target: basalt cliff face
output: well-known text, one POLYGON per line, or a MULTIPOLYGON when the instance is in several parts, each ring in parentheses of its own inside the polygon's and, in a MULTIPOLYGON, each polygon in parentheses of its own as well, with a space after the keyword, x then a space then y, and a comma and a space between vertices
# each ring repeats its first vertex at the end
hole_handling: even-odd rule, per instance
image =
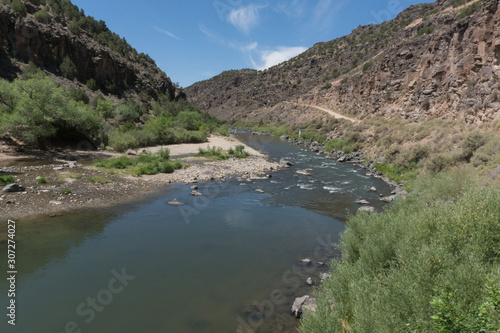
POLYGON ((185 94, 173 84, 169 78, 153 63, 135 61, 126 57, 93 39, 87 31, 83 31, 76 36, 68 27, 70 20, 65 17, 51 14, 51 23, 41 23, 35 19, 34 13, 45 7, 34 5, 28 2, 24 2, 27 9, 27 16, 23 15, 11 9, 8 5, 0 3, 0 77, 11 79, 17 77, 24 63, 32 62, 39 67, 56 75, 61 75, 59 67, 67 56, 76 66, 78 73, 76 80, 84 84, 90 79, 94 79, 99 87, 112 86, 116 93, 133 92, 137 93, 141 92, 155 98, 160 94, 170 95, 171 99, 180 98, 185 98, 185 94))
POLYGON ((284 122, 293 123, 287 112, 304 112, 297 105, 312 105, 322 107, 358 118, 374 115, 390 118, 400 117, 417 120, 435 117, 472 123, 490 122, 500 117, 500 8, 497 0, 486 0, 478 1, 443 0, 430 4, 424 4, 408 7, 393 20, 377 25, 370 25, 357 28, 350 35, 324 43, 318 43, 302 54, 288 61, 263 71, 247 70, 225 72, 209 80, 196 83, 186 89, 189 99, 203 110, 226 120, 238 120, 284 122))

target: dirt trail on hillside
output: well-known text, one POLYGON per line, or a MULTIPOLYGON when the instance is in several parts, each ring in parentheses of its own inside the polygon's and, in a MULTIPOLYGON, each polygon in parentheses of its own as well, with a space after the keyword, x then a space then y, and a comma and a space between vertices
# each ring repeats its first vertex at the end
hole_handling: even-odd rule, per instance
POLYGON ((326 112, 336 118, 340 119, 344 119, 348 120, 352 122, 359 122, 359 120, 345 116, 331 110, 321 107, 313 105, 307 104, 298 104, 301 105, 318 109, 322 111, 326 112))

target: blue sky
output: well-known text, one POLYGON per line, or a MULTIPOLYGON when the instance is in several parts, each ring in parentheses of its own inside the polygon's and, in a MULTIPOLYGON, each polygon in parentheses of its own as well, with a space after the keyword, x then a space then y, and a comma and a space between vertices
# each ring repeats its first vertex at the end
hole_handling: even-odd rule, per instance
POLYGON ((84 9, 85 13, 99 20, 104 20, 110 29, 123 37, 140 52, 148 53, 173 81, 185 87, 197 81, 204 80, 214 76, 225 70, 247 68, 264 69, 295 56, 318 42, 326 41, 349 34, 352 30, 360 25, 381 22, 393 18, 403 9, 413 4, 433 1, 425 0, 185 0, 150 0, 146 1, 112 0, 72 0, 74 4, 84 9))

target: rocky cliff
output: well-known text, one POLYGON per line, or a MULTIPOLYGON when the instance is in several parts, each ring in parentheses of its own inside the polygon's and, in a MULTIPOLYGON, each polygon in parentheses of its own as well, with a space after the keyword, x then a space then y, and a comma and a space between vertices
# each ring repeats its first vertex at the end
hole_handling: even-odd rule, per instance
POLYGON ((263 71, 246 70, 225 72, 209 80, 196 83, 185 90, 191 101, 202 109, 227 120, 238 119, 254 120, 265 115, 269 119, 281 119, 275 113, 287 113, 286 105, 302 104, 319 106, 359 118, 371 115, 384 116, 388 118, 400 117, 417 120, 432 117, 463 120, 468 123, 490 122, 500 117, 500 11, 497 0, 470 1, 452 0, 441 0, 431 4, 423 4, 409 7, 393 20, 377 25, 370 25, 357 28, 350 35, 324 43, 320 43, 293 59, 263 71), (296 103, 282 103, 291 100, 296 103))
POLYGON ((50 12, 50 23, 41 23, 35 19, 34 13, 48 7, 35 5, 29 2, 24 2, 27 9, 27 15, 21 14, 11 9, 9 5, 0 2, 0 76, 9 79, 13 79, 19 74, 22 64, 31 61, 39 67, 56 75, 61 75, 59 68, 63 60, 67 57, 76 65, 78 71, 77 80, 84 84, 90 79, 94 79, 98 87, 105 91, 107 87, 112 86, 116 93, 122 93, 127 91, 142 92, 155 98, 160 94, 170 95, 171 99, 185 97, 184 93, 176 87, 166 75, 153 63, 129 59, 102 43, 97 42, 90 33, 84 30, 77 35, 73 33, 68 27, 70 20, 65 17, 50 12))

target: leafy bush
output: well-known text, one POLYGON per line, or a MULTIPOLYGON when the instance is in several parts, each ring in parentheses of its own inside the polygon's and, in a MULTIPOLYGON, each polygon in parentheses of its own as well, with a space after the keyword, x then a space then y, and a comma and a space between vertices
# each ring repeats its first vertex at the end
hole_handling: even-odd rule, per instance
POLYGON ((94 162, 94 165, 98 167, 116 169, 128 169, 136 175, 151 175, 161 173, 171 173, 178 169, 182 168, 182 164, 177 161, 170 161, 169 150, 161 148, 159 152, 155 154, 147 153, 143 153, 137 158, 130 158, 126 156, 123 156, 106 160, 98 160, 94 162))
POLYGON ((199 148, 199 151, 195 156, 205 157, 212 158, 216 160, 224 160, 228 159, 228 155, 224 153, 221 147, 213 147, 207 146, 207 149, 199 148))
POLYGON ((20 0, 12 0, 10 6, 12 10, 24 17, 27 15, 27 9, 24 3, 20 0))
POLYGON ((37 183, 42 184, 46 184, 47 182, 46 178, 44 177, 40 177, 39 179, 38 177, 37 183))
POLYGON ((106 98, 101 95, 99 95, 94 99, 93 103, 96 110, 101 116, 105 118, 109 118, 113 116, 116 106, 111 100, 106 98))
POLYGON ((95 91, 98 89, 97 84, 94 78, 89 78, 91 79, 87 80, 86 85, 90 90, 95 91))
POLYGON ((481 5, 481 1, 478 1, 460 10, 459 14, 458 12, 458 17, 461 18, 463 18, 472 15, 480 6, 481 5))
POLYGON ((497 332, 500 328, 500 226, 498 222, 500 218, 500 188, 491 186, 484 188, 470 176, 470 170, 458 170, 454 172, 424 177, 414 183, 411 198, 397 202, 388 210, 382 213, 359 214, 349 219, 347 229, 341 237, 342 262, 332 262, 332 274, 316 294, 318 305, 315 313, 306 312, 302 321, 302 332, 479 332, 497 332))
POLYGON ((61 64, 59 68, 63 76, 70 80, 71 80, 75 79, 78 75, 78 71, 75 65, 68 56, 66 56, 61 64))
POLYGON ((242 159, 243 158, 247 158, 250 154, 243 149, 246 148, 242 145, 238 145, 234 148, 236 149, 231 148, 228 150, 228 154, 233 157, 236 158, 242 159))
POLYGON ((329 141, 325 144, 325 151, 329 152, 336 151, 341 151, 345 153, 345 154, 349 154, 359 149, 359 145, 351 139, 347 138, 345 139, 333 139, 329 141))
POLYGON ((474 152, 482 146, 486 144, 486 137, 482 133, 475 131, 467 135, 466 137, 462 143, 462 153, 463 157, 466 161, 470 161, 471 157, 473 156, 474 152))
POLYGON ((127 122, 134 122, 138 121, 141 116, 141 112, 140 108, 137 104, 132 102, 128 102, 128 103, 121 105, 116 109, 116 113, 119 121, 124 123, 127 122))
POLYGON ((52 20, 52 18, 50 14, 47 11, 43 10, 38 10, 40 11, 35 12, 34 16, 35 18, 38 22, 46 24, 50 24, 52 20))
POLYGON ((202 124, 202 120, 201 115, 199 112, 191 111, 181 111, 175 118, 175 123, 176 125, 185 129, 189 131, 195 131, 199 130, 199 129, 202 124))
POLYGON ((14 136, 23 140, 29 144, 42 144, 49 138, 59 137, 68 138, 76 138, 86 136, 99 138, 102 122, 93 110, 81 103, 75 101, 69 97, 66 89, 59 87, 49 78, 45 76, 38 76, 27 80, 15 80, 12 84, 0 79, 0 99, 7 102, 0 106, 0 124, 2 131, 8 131, 14 136))
POLYGON ((419 37, 425 34, 432 34, 434 31, 434 27, 430 26, 428 27, 423 27, 418 30, 417 33, 416 37, 419 37))
POLYGON ((73 88, 68 91, 69 93, 69 97, 78 102, 83 102, 84 104, 88 104, 89 102, 89 98, 84 89, 80 88, 73 88))

